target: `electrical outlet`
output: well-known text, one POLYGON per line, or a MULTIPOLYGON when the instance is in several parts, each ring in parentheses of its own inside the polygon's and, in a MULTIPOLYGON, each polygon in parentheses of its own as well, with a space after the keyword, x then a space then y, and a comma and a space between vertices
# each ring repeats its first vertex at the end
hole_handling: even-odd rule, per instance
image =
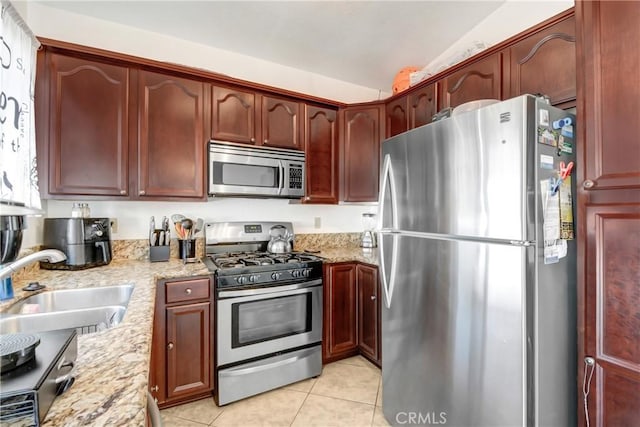
POLYGON ((114 218, 110 220, 111 230, 112 233, 114 234, 118 232, 118 223, 117 219, 114 218))
POLYGON ((314 228, 316 229, 320 229, 321 227, 321 217, 314 217, 314 228))

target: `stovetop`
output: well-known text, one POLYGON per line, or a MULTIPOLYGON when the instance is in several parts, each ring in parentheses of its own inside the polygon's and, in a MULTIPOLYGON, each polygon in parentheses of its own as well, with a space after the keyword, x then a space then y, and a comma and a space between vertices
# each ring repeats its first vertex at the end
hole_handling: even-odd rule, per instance
POLYGON ((273 253, 260 251, 252 252, 231 252, 216 254, 209 254, 207 258, 215 268, 216 288, 244 287, 272 285, 295 280, 312 280, 322 277, 322 258, 305 252, 273 253))

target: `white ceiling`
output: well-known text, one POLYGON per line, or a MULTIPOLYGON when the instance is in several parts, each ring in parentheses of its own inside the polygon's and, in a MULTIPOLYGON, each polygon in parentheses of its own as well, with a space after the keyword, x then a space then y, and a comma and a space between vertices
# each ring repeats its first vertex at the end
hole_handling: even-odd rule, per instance
POLYGON ((388 91, 397 72, 407 65, 425 66, 499 7, 505 1, 463 1, 459 0, 439 1, 139 1, 62 1, 40 0, 48 6, 65 10, 239 53, 363 86, 388 91))

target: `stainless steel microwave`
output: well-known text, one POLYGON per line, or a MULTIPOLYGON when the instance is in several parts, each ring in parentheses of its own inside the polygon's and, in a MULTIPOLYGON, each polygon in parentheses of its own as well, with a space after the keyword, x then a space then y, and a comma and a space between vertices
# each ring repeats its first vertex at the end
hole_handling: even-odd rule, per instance
POLYGON ((273 148, 259 148, 247 145, 209 141, 209 171, 208 194, 215 196, 237 196, 299 198, 304 196, 305 182, 305 153, 296 150, 273 148))

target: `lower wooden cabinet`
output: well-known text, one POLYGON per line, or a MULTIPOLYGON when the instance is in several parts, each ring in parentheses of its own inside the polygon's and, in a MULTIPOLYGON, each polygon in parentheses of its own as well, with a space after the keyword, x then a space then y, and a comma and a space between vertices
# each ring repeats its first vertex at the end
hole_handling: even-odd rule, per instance
POLYGON ((380 337, 380 312, 379 287, 377 267, 358 263, 337 263, 325 265, 323 344, 323 364, 353 356, 360 353, 379 366, 381 362, 380 337))
POLYGON ((213 390, 213 306, 211 283, 209 277, 198 277, 162 281, 158 282, 153 336, 149 388, 161 408, 196 399, 211 394, 213 390))

